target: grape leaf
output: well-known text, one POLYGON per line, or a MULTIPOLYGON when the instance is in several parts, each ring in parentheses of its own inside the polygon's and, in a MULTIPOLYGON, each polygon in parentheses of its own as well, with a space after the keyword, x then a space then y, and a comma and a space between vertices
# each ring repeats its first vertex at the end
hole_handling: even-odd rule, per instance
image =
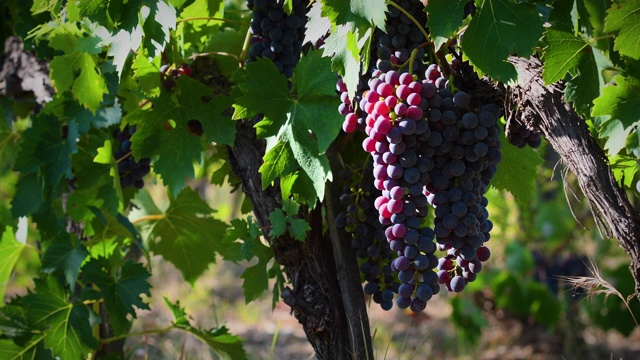
POLYGON ((54 238, 52 243, 48 245, 42 259, 43 272, 48 273, 55 272, 63 274, 68 286, 72 289, 74 288, 81 266, 84 260, 89 254, 84 245, 78 240, 73 241, 68 233, 60 233, 54 238))
POLYGON ((0 240, 0 258, 2 261, 0 264, 0 299, 4 299, 5 293, 7 288, 8 282, 14 267, 26 246, 26 245, 17 241, 11 226, 6 226, 0 240))
POLYGON ((545 34, 545 40, 548 44, 542 57, 543 63, 543 78, 546 84, 550 84, 563 79, 568 72, 575 76, 579 65, 583 57, 590 56, 590 49, 588 42, 579 39, 570 32, 560 31, 552 29, 548 29, 545 34))
POLYGON ((252 216, 248 216, 247 220, 241 219, 235 219, 231 221, 231 225, 224 234, 224 243, 231 245, 228 250, 223 254, 226 260, 234 261, 251 260, 256 254, 259 248, 258 243, 261 244, 260 239, 261 232, 258 224, 254 222, 252 216), (237 243, 236 240, 242 240, 242 244, 237 243))
POLYGON ((573 105, 577 113, 585 117, 589 117, 593 104, 593 100, 600 95, 600 88, 603 83, 603 80, 599 72, 599 67, 592 53, 590 56, 585 56, 581 57, 577 68, 577 72, 575 77, 567 82, 565 89, 565 99, 573 105))
POLYGON ((272 183, 276 178, 290 174, 298 169, 297 163, 292 152, 291 148, 282 142, 279 142, 265 154, 264 161, 259 170, 262 180, 263 187, 265 187, 272 183))
POLYGON ((518 203, 524 206, 529 206, 529 201, 531 200, 535 181, 537 177, 537 167, 542 164, 543 160, 538 152, 528 146, 521 149, 515 147, 509 144, 505 137, 503 132, 501 132, 502 149, 502 160, 498 165, 496 174, 490 183, 499 190, 505 190, 511 193, 515 198, 518 203))
POLYGON ((25 175, 21 176, 16 186, 16 191, 15 195, 11 201, 11 213, 13 218, 17 218, 23 216, 28 216, 36 211, 44 201, 42 191, 42 184, 36 172, 25 175))
POLYGON ((144 48, 148 50, 149 54, 153 57, 160 55, 166 45, 169 41, 171 29, 176 29, 177 20, 175 8, 170 4, 163 0, 159 1, 144 1, 145 7, 149 11, 143 26, 144 33, 143 44, 144 48))
POLYGON ((141 52, 135 57, 132 66, 134 73, 133 78, 137 80, 141 90, 148 96, 155 97, 160 94, 161 77, 160 68, 160 57, 155 57, 150 60, 148 55, 141 52))
POLYGON ((258 298, 264 291, 268 289, 268 277, 265 262, 260 262, 253 266, 246 268, 241 276, 244 281, 243 286, 246 304, 258 298))
POLYGON ((77 153, 77 145, 75 139, 78 138, 77 126, 69 125, 66 138, 62 138, 62 126, 56 117, 45 113, 46 107, 34 121, 32 127, 24 131, 21 143, 21 148, 18 155, 14 169, 21 172, 26 173, 37 171, 40 166, 44 171, 44 176, 43 183, 46 189, 50 190, 56 187, 63 176, 70 179, 72 176, 71 155, 77 153))
POLYGON ((465 0, 455 0, 451 1, 431 1, 427 3, 426 10, 428 14, 428 20, 427 24, 431 37, 434 41, 435 49, 438 50, 441 46, 447 42, 449 38, 453 37, 457 31, 462 26, 465 4, 469 1, 465 0))
POLYGON ((75 98, 85 107, 95 114, 103 99, 103 95, 108 93, 105 79, 98 64, 96 54, 101 52, 100 43, 101 39, 93 36, 85 37, 74 24, 66 24, 55 29, 50 36, 50 46, 57 50, 63 51, 64 55, 55 56, 50 64, 52 82, 60 94, 70 90, 75 98))
POLYGON ((29 321, 44 332, 44 340, 45 346, 53 351, 54 355, 63 360, 75 360, 85 358, 92 348, 97 348, 97 342, 93 336, 90 319, 90 311, 88 307, 81 303, 70 303, 67 294, 54 277, 50 276, 44 279, 35 279, 36 292, 29 294, 23 298, 23 304, 28 307, 27 316, 29 321))
POLYGON ((159 157, 154 163, 154 171, 159 174, 175 196, 184 187, 186 177, 195 178, 193 163, 201 160, 203 150, 207 148, 209 141, 232 146, 235 135, 235 125, 230 118, 221 114, 230 106, 230 99, 222 95, 215 96, 208 102, 204 101, 213 97, 212 90, 200 82, 182 75, 177 79, 175 93, 165 91, 157 98, 150 99, 154 106, 150 110, 140 109, 128 114, 123 120, 128 123, 138 125, 137 130, 131 139, 134 158, 159 157), (195 126, 201 126, 202 133, 191 129, 195 126))
MULTIPOLYGON (((342 118, 335 110, 336 99, 334 85, 335 79, 328 69, 330 60, 322 57, 319 51, 314 51, 304 57, 295 70, 298 87, 297 98, 292 97, 289 93, 285 77, 279 74, 274 64, 270 61, 261 59, 246 66, 246 70, 242 71, 237 78, 238 87, 243 94, 236 99, 234 119, 250 118, 260 113, 265 116, 257 125, 259 136, 273 136, 280 134, 280 141, 287 143, 294 157, 300 166, 313 181, 313 186, 318 198, 322 199, 324 194, 324 183, 332 178, 328 162, 324 153, 340 131, 342 118)), ((291 164, 272 163, 265 165, 260 170, 269 174, 269 178, 280 169, 291 170, 291 164), (271 170, 272 165, 277 170, 271 170)), ((262 183, 266 187, 269 183, 262 183)))
POLYGON ((347 87, 349 97, 353 98, 357 90, 360 79, 360 72, 361 68, 360 59, 360 49, 357 37, 357 33, 350 31, 348 27, 344 25, 339 25, 331 31, 330 35, 327 37, 323 51, 323 55, 331 58, 331 69, 341 75, 347 87))
MULTIPOLYGON (((640 80, 634 77, 626 77, 623 75, 616 75, 615 80, 616 84, 604 87, 601 96, 594 100, 594 105, 592 113, 593 116, 604 116, 609 115, 610 119, 604 122, 599 135, 602 138, 609 137, 613 137, 619 141, 620 131, 628 132, 640 124, 640 117, 637 110, 640 106, 640 80), (604 126, 609 121, 613 121, 618 119, 622 126, 604 126)), ((610 147, 612 156, 618 153, 613 151, 617 149, 618 151, 624 146, 624 142, 622 146, 610 147)))
POLYGON ((505 82, 516 77, 516 71, 513 65, 505 61, 509 56, 515 53, 520 56, 527 57, 532 54, 532 49, 537 43, 543 32, 542 23, 535 6, 521 3, 515 5, 507 0, 486 0, 472 19, 462 38, 462 48, 466 50, 466 55, 477 71, 487 74, 496 80, 505 82))
POLYGON ((311 6, 307 14, 308 20, 306 25, 305 38, 304 42, 311 42, 313 45, 331 31, 332 28, 331 21, 327 18, 321 15, 322 8, 322 4, 319 2, 314 2, 311 6))
POLYGON ((271 224, 271 228, 269 234, 273 237, 278 237, 282 235, 286 232, 287 226, 287 220, 286 216, 282 210, 277 208, 269 215, 269 219, 271 224))
POLYGON ((180 302, 178 299, 175 304, 170 301, 166 296, 163 296, 163 299, 166 305, 167 305, 174 316, 173 324, 179 327, 186 327, 190 326, 190 321, 189 323, 190 316, 187 315, 185 309, 180 306, 180 302))
POLYGON ((189 320, 191 317, 187 315, 184 309, 180 306, 180 302, 172 303, 165 296, 164 301, 174 315, 175 319, 172 323, 178 328, 188 332, 194 335, 204 342, 208 344, 215 353, 223 360, 243 360, 248 359, 245 351, 243 347, 244 339, 234 335, 230 334, 227 328, 223 326, 206 330, 200 328, 192 327, 189 320))
POLYGON ((41 334, 31 339, 30 339, 20 346, 16 345, 12 339, 0 339, 0 359, 19 360, 57 360, 53 356, 50 349, 44 349, 44 339, 45 335, 41 334))
POLYGON ((300 241, 304 241, 306 238, 306 234, 311 228, 307 221, 304 219, 290 219, 290 233, 296 240, 300 241))
POLYGON ((385 29, 385 25, 387 6, 385 0, 325 0, 322 4, 322 15, 328 18, 335 25, 348 24, 354 29, 358 29, 362 34, 372 24, 383 30, 385 29))
POLYGON ((141 295, 151 296, 150 290, 151 286, 147 280, 151 275, 141 264, 129 261, 125 262, 117 272, 112 272, 111 265, 106 258, 93 259, 83 267, 83 274, 86 282, 94 284, 98 288, 86 293, 86 299, 97 300, 103 299, 111 320, 110 324, 116 335, 124 334, 129 331, 131 322, 126 316, 137 317, 135 308, 149 310, 149 305, 141 300, 141 295))
POLYGON ((619 51, 623 55, 636 59, 640 59, 640 28, 638 25, 640 22, 640 5, 637 1, 625 0, 620 0, 612 3, 608 11, 605 21, 605 31, 617 33, 614 43, 614 49, 619 51))
POLYGON ((110 46, 107 55, 113 57, 113 62, 116 66, 116 71, 121 78, 127 58, 131 51, 139 48, 142 41, 143 32, 141 26, 137 25, 130 29, 123 28, 117 31, 109 40, 110 46))
POLYGON ((198 278, 216 259, 216 254, 224 252, 223 238, 227 225, 219 220, 214 219, 211 215, 213 211, 205 201, 201 199, 197 192, 189 188, 184 188, 172 202, 165 212, 163 217, 151 226, 149 235, 150 243, 150 250, 159 255, 176 266, 181 272, 184 278, 193 285, 198 278))
MULTIPOLYGON (((224 22, 220 20, 213 20, 224 18, 224 9, 225 1, 219 0, 197 0, 183 9, 180 15, 180 19, 191 19, 188 21, 182 21, 177 24, 176 36, 183 39, 184 49, 188 49, 191 51, 200 51, 203 44, 202 38, 217 33, 219 28, 224 22)), ((224 50, 215 50, 218 51, 226 51, 224 50)))
POLYGON ((604 148, 610 156, 616 156, 621 150, 625 148, 627 139, 634 128, 630 127, 625 128, 621 121, 617 119, 613 119, 605 122, 598 131, 601 138, 607 138, 604 148))

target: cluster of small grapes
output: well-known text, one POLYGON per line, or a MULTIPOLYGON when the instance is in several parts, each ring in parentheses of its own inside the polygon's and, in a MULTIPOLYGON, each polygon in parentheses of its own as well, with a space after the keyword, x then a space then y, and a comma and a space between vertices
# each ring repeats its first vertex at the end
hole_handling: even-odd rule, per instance
POLYGON ((161 77, 162 84, 165 90, 170 91, 174 89, 176 85, 175 80, 179 77, 184 75, 190 77, 192 72, 190 67, 185 62, 178 67, 171 68, 168 64, 162 65, 160 69, 161 77))
MULTIPOLYGON (((372 59, 377 59, 375 67, 362 77, 355 94, 354 100, 349 98, 346 86, 340 77, 336 88, 340 95, 341 103, 338 110, 345 118, 342 129, 349 134, 357 129, 364 130, 366 123, 365 119, 367 115, 363 110, 362 95, 366 88, 366 81, 362 81, 362 79, 369 79, 373 70, 389 71, 392 67, 408 62, 414 49, 418 49, 415 59, 413 73, 424 73, 424 64, 421 60, 424 55, 423 47, 425 39, 421 30, 407 15, 394 6, 390 6, 389 11, 385 25, 386 33, 378 29, 374 34, 377 44, 375 51, 372 55, 372 59)), ((398 2, 398 6, 406 10, 418 23, 423 25, 427 23, 427 17, 424 11, 424 4, 419 0, 403 0, 398 2)))
POLYGON ((133 187, 140 189, 144 186, 143 177, 150 172, 150 158, 144 158, 139 161, 135 160, 131 152, 131 137, 136 131, 136 125, 128 126, 128 125, 122 130, 118 130, 114 131, 114 137, 119 145, 118 149, 113 153, 117 161, 119 175, 122 188, 133 187))
POLYGON ((430 172, 430 181, 425 184, 425 192, 429 202, 435 209, 434 229, 438 250, 446 251, 446 255, 438 260, 438 281, 452 291, 459 292, 470 282, 474 281, 482 268, 482 262, 489 258, 491 252, 483 244, 490 239, 489 233, 493 226, 486 208, 488 202, 484 194, 501 158, 499 134, 500 130, 497 121, 501 111, 497 105, 489 104, 482 107, 478 113, 469 109, 470 95, 463 91, 452 94, 437 66, 433 64, 427 69, 425 81, 439 89, 428 98, 429 109, 426 115, 430 124, 431 135, 421 150, 432 157, 434 165, 430 172))
POLYGON ((422 220, 428 213, 429 206, 427 197, 424 192, 424 185, 430 181, 430 172, 434 165, 430 155, 421 149, 431 136, 429 124, 424 115, 429 106, 428 100, 437 90, 434 84, 421 82, 410 73, 393 70, 385 71, 377 69, 372 72, 372 77, 368 82, 368 90, 364 92, 361 104, 366 116, 365 132, 367 136, 363 142, 363 149, 372 154, 374 185, 382 193, 373 203, 378 212, 378 220, 385 228, 385 235, 390 248, 398 255, 391 265, 391 269, 396 272, 401 284, 398 289, 397 307, 408 308, 415 312, 422 311, 431 297, 439 292, 438 278, 434 270, 438 263, 435 253, 434 232, 430 227, 422 226, 422 220))
POLYGON ((293 0, 293 12, 288 16, 283 8, 284 0, 247 0, 248 9, 254 10, 251 22, 251 29, 253 36, 250 40, 249 56, 248 63, 252 62, 261 57, 271 59, 281 73, 288 77, 293 76, 293 70, 299 61, 306 24, 307 0, 293 0))
POLYGON ((509 143, 519 148, 522 148, 528 145, 533 148, 536 148, 540 146, 542 141, 541 135, 539 132, 530 130, 524 125, 518 121, 513 118, 510 123, 509 130, 507 133, 507 137, 509 141, 509 143))
POLYGON ((364 292, 372 297, 373 301, 380 304, 381 308, 388 310, 392 308, 395 295, 400 285, 393 273, 390 264, 396 256, 391 250, 387 244, 383 226, 378 220, 378 212, 373 205, 376 198, 380 195, 380 191, 373 187, 373 163, 370 159, 362 172, 362 176, 356 187, 346 186, 340 198, 340 203, 345 210, 340 212, 336 218, 336 226, 344 229, 351 234, 351 245, 355 250, 360 264, 359 269, 365 280, 364 292))

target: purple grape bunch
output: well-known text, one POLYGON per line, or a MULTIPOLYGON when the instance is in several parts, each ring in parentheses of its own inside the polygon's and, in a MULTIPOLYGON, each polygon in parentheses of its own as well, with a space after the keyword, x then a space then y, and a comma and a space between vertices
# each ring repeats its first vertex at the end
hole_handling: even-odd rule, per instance
POLYGON ((117 166, 120 180, 120 184, 122 188, 134 187, 137 189, 144 187, 143 177, 150 172, 150 158, 143 158, 138 161, 135 159, 131 151, 131 138, 136 131, 136 125, 131 126, 127 125, 124 129, 114 131, 114 137, 117 143, 117 149, 113 154, 117 162, 117 166))

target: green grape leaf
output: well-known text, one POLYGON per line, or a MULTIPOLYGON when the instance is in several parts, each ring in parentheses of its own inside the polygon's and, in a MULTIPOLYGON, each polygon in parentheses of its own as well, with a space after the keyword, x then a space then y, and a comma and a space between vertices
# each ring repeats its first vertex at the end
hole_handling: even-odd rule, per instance
POLYGON ((149 54, 153 57, 160 55, 166 45, 169 41, 171 29, 176 29, 177 20, 175 8, 170 4, 164 1, 145 1, 145 6, 149 11, 143 26, 144 34, 143 43, 143 47, 148 50, 149 54))
POLYGON ((330 20, 326 17, 321 15, 322 8, 322 4, 319 2, 313 2, 307 14, 308 20, 306 25, 305 40, 309 41, 315 44, 319 39, 323 38, 332 31, 332 25, 330 20))
POLYGON ((527 146, 521 149, 509 144, 502 131, 501 133, 502 149, 502 159, 497 168, 496 174, 491 183, 496 189, 509 191, 515 198, 518 203, 527 206, 532 197, 535 180, 537 177, 537 167, 542 164, 543 160, 539 153, 535 150, 527 146))
POLYGON ((466 0, 454 0, 452 1, 431 1, 427 3, 426 10, 428 14, 428 20, 427 24, 431 37, 434 41, 436 51, 451 38, 455 35, 458 30, 462 25, 465 5, 468 1, 466 0))
POLYGON ((499 81, 506 82, 511 79, 515 79, 517 74, 514 66, 506 61, 509 56, 515 53, 520 56, 525 57, 530 56, 534 47, 542 35, 544 29, 541 19, 535 6, 522 3, 514 4, 506 0, 485 0, 472 19, 462 39, 461 47, 466 50, 466 55, 477 71, 486 74, 499 81))
POLYGON ((251 267, 245 269, 241 277, 244 281, 243 286, 246 304, 258 298, 264 291, 268 289, 268 277, 265 263, 259 261, 259 263, 251 267))
POLYGON ((626 141, 632 131, 634 131, 633 127, 625 127, 620 120, 614 119, 605 122, 600 128, 599 135, 602 138, 608 138, 603 148, 612 156, 616 156, 626 145, 626 141))
POLYGON ((545 39, 548 45, 545 49, 542 59, 544 64, 543 67, 543 78, 546 84, 550 84, 563 79, 568 72, 575 76, 582 58, 589 55, 591 49, 588 42, 579 39, 570 32, 560 31, 552 29, 548 29, 545 34, 545 39))
MULTIPOLYGON (((180 19, 191 19, 188 21, 182 21, 177 24, 177 28, 176 35, 181 38, 184 44, 184 49, 188 49, 192 51, 200 51, 202 46, 204 45, 202 39, 212 34, 218 32, 219 26, 225 23, 220 20, 213 20, 224 18, 224 8, 225 2, 221 0, 196 0, 184 9, 180 14, 180 19)), ((225 51, 223 50, 215 50, 218 51, 225 51)))
POLYGON ((159 174, 175 196, 184 187, 186 178, 195 178, 193 163, 201 161, 202 153, 211 141, 220 144, 232 145, 235 137, 235 124, 230 118, 221 114, 230 106, 230 99, 222 94, 211 98, 212 90, 200 82, 182 75, 177 79, 175 93, 164 92, 157 98, 150 99, 154 106, 151 110, 140 109, 128 114, 123 120, 128 123, 138 125, 137 130, 131 139, 134 158, 159 157, 154 163, 154 171, 159 174))
POLYGON ((73 290, 83 262, 89 254, 82 242, 77 240, 72 240, 71 235, 65 232, 57 235, 47 247, 42 259, 43 272, 50 273, 54 272, 63 274, 68 286, 73 290))
POLYGON ((46 347, 51 349, 54 354, 62 360, 75 360, 85 358, 91 350, 97 348, 98 344, 92 333, 92 325, 90 321, 90 309, 82 303, 73 303, 69 302, 67 293, 54 277, 50 276, 44 279, 35 279, 35 293, 29 294, 23 298, 23 304, 28 308, 27 315, 30 323, 42 330, 44 334, 44 343, 46 347))
POLYGON ((259 170, 261 174, 263 187, 269 186, 276 178, 290 174, 298 169, 297 163, 290 147, 286 144, 282 142, 279 142, 265 154, 264 161, 259 170))
POLYGON ((605 31, 617 33, 614 43, 614 49, 619 51, 620 54, 628 56, 634 59, 640 59, 640 28, 638 25, 640 22, 640 2, 629 0, 621 0, 613 3, 609 9, 605 21, 605 31))
POLYGON ((384 0, 327 0, 322 3, 322 15, 328 18, 335 25, 348 24, 354 28, 360 29, 361 33, 372 24, 384 30, 386 17, 387 5, 384 0))
POLYGON ((276 209, 269 215, 269 219, 271 224, 271 228, 269 234, 272 237, 278 237, 286 233, 287 225, 287 217, 281 209, 276 209))
POLYGON ((21 176, 16 187, 16 193, 11 202, 11 213, 13 218, 17 218, 23 216, 27 216, 35 212, 44 201, 42 191, 42 185, 37 173, 31 173, 26 175, 21 176))
POLYGON ((41 334, 30 339, 20 346, 16 345, 12 339, 0 339, 0 359, 17 360, 57 360, 52 354, 50 349, 45 349, 44 342, 45 335, 41 334))
POLYGON ((135 308, 148 311, 149 305, 142 301, 141 295, 151 296, 150 290, 151 286, 147 280, 151 275, 142 264, 129 261, 125 262, 120 269, 114 272, 107 258, 93 259, 83 267, 83 273, 86 282, 91 282, 94 286, 93 291, 87 293, 87 298, 93 300, 103 299, 110 317, 112 328, 116 335, 126 334, 130 328, 131 322, 127 317, 137 318, 135 308))
POLYGON ((354 97, 360 78, 361 63, 360 62, 360 47, 358 43, 357 33, 350 31, 349 27, 345 25, 338 25, 327 37, 323 51, 323 55, 331 58, 331 69, 341 75, 347 88, 350 99, 354 97))
POLYGON ((576 76, 567 82, 565 89, 565 94, 566 100, 572 104, 578 114, 584 117, 589 117, 593 107, 593 100, 597 98, 600 94, 600 88, 603 83, 602 77, 600 76, 599 67, 592 53, 591 55, 581 57, 577 68, 577 72, 576 76))
POLYGON ((224 252, 223 236, 227 228, 226 224, 212 217, 213 211, 205 201, 201 199, 197 192, 189 188, 185 188, 171 202, 163 217, 151 226, 149 235, 150 243, 150 250, 161 256, 179 269, 185 279, 193 284, 198 278, 216 259, 216 254, 224 252))
MULTIPOLYGON (((6 226, 0 240, 0 258, 2 261, 0 264, 0 299, 4 299, 4 298, 8 283, 14 267, 26 246, 25 244, 18 242, 11 226, 6 226)), ((2 330, 0 326, 0 331, 2 330)))
POLYGON ((311 230, 311 227, 305 219, 290 219, 290 233, 295 239, 299 241, 303 241, 306 239, 306 235, 307 231, 311 230))
POLYGON ((210 346, 213 351, 223 360, 243 360, 248 359, 243 346, 244 340, 237 336, 230 334, 227 328, 223 326, 218 328, 213 328, 208 330, 192 327, 190 323, 191 317, 186 313, 184 308, 180 306, 180 302, 172 303, 167 297, 163 297, 166 304, 176 319, 172 323, 178 328, 191 333, 210 346))
POLYGON ((282 126, 297 128, 304 132, 312 131, 317 139, 317 146, 320 154, 324 153, 338 134, 342 123, 342 118, 335 110, 336 99, 335 90, 335 76, 329 69, 329 59, 321 57, 320 51, 313 51, 303 58, 297 66, 295 72, 297 87, 297 97, 293 98, 289 93, 286 77, 279 74, 273 62, 261 59, 256 62, 247 65, 245 73, 239 86, 243 93, 234 106, 239 111, 248 115, 241 117, 234 115, 234 119, 243 118, 248 118, 260 113, 265 115, 264 120, 256 125, 259 128, 269 127, 268 136, 277 134, 282 126))
POLYGON ((113 154, 113 144, 111 140, 105 140, 104 145, 101 147, 97 148, 97 154, 93 160, 99 164, 104 164, 110 166, 109 174, 113 179, 112 184, 117 196, 122 204, 123 200, 122 186, 121 188, 119 173, 117 167, 117 162, 113 154))
POLYGON ((92 55, 83 52, 74 62, 75 68, 80 71, 80 75, 75 79, 72 88, 72 92, 75 98, 79 100, 81 103, 95 114, 99 107, 103 99, 103 95, 108 93, 105 80, 92 55))
POLYGON ((59 94, 70 90, 75 98, 85 107, 95 114, 103 99, 104 94, 108 94, 107 86, 95 54, 101 52, 100 43, 101 39, 97 37, 84 37, 78 28, 72 24, 67 24, 54 30, 50 38, 50 46, 57 50, 61 50, 66 54, 54 57, 50 64, 52 82, 59 94))
POLYGON ((113 57, 113 62, 116 67, 117 74, 121 77, 128 57, 131 51, 139 48, 142 41, 143 33, 140 26, 136 26, 131 29, 121 29, 109 39, 110 46, 107 55, 113 57))
POLYGON ((78 103, 66 101, 63 115, 69 117, 69 124, 77 124, 79 134, 84 135, 92 128, 99 129, 105 128, 119 123, 122 117, 122 109, 120 104, 114 97, 108 96, 103 101, 95 114, 92 114, 90 110, 80 106, 78 103))
POLYGON ((107 28, 111 28, 115 25, 109 13, 110 0, 94 0, 92 1, 87 1, 67 2, 66 7, 70 22, 71 21, 78 21, 84 18, 89 18, 93 21, 107 28))
POLYGON ((43 182, 47 190, 55 188, 58 184, 63 176, 70 179, 72 176, 71 155, 77 153, 77 145, 75 140, 78 136, 77 127, 69 125, 66 138, 62 138, 62 126, 58 119, 53 116, 41 112, 38 117, 34 120, 32 127, 24 131, 20 148, 14 169, 21 172, 26 173, 37 171, 40 166, 44 171, 44 177, 43 182))
POLYGON ((171 322, 175 325, 183 328, 190 327, 190 321, 189 323, 190 316, 187 315, 185 309, 180 306, 180 301, 178 300, 175 304, 170 301, 166 296, 163 296, 163 299, 166 305, 167 305, 174 316, 174 320, 171 322))
POLYGON ((153 58, 151 61, 148 56, 141 51, 135 58, 132 65, 134 72, 133 78, 137 80, 140 88, 146 96, 155 97, 160 94, 161 79, 160 66, 160 56, 153 58))
MULTIPOLYGON (((243 94, 236 99, 234 119, 249 118, 261 113, 265 117, 256 125, 259 136, 273 136, 280 134, 281 142, 286 142, 299 165, 313 180, 312 185, 319 199, 324 197, 324 183, 332 178, 327 158, 323 154, 338 134, 343 120, 335 110, 335 100, 334 77, 329 70, 330 59, 322 58, 319 51, 313 51, 303 58, 296 68, 295 75, 299 85, 296 99, 289 94, 285 77, 279 74, 273 62, 261 59, 246 66, 237 79, 238 87, 243 94)), ((266 178, 283 175, 277 171, 283 169, 289 172, 293 165, 282 163, 283 157, 276 164, 270 155, 270 163, 262 166, 261 171, 270 175, 266 178)), ((270 183, 262 183, 266 187, 270 183)))
MULTIPOLYGON (((594 100, 594 105, 592 113, 593 116, 610 116, 610 119, 604 122, 602 129, 599 135, 601 138, 612 137, 617 141, 621 140, 621 133, 628 133, 640 124, 640 116, 637 111, 640 105, 640 80, 634 77, 627 77, 618 74, 615 78, 616 84, 604 87, 601 96, 594 100), (605 126, 607 123, 616 120, 620 121, 621 127, 616 122, 615 126, 605 126)), ((624 141, 622 146, 609 146, 611 156, 615 156, 620 149, 624 147, 624 141)))
POLYGON ((231 221, 231 225, 224 234, 224 243, 229 244, 239 245, 235 240, 242 240, 242 244, 239 246, 230 246, 230 250, 223 254, 226 260, 234 261, 249 260, 255 256, 259 248, 260 238, 261 232, 258 224, 254 222, 252 216, 248 216, 247 220, 241 219, 235 219, 231 221))

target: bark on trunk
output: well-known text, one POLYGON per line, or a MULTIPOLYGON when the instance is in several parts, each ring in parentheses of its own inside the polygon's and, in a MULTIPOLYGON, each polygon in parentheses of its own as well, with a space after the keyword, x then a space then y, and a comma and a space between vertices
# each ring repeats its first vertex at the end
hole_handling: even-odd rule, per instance
MULTIPOLYGON (((333 224, 329 223, 331 237, 323 236, 323 220, 321 207, 309 211, 307 218, 312 228, 305 242, 297 241, 286 234, 280 237, 269 239, 277 261, 283 266, 291 284, 282 294, 284 302, 290 306, 294 315, 302 325, 309 341, 314 348, 318 359, 372 359, 369 324, 357 269, 355 256, 347 247, 343 246, 333 224)), ((249 122, 238 122, 236 140, 233 147, 228 148, 229 161, 234 173, 242 180, 243 190, 252 201, 256 218, 262 229, 269 229, 270 225, 268 216, 273 210, 281 205, 279 188, 272 186, 262 189, 261 178, 258 170, 262 163, 265 150, 265 142, 256 138, 255 131, 249 122)), ((329 185, 327 196, 330 205, 332 192, 329 185)))
POLYGON ((636 284, 636 295, 640 300, 640 214, 632 207, 626 194, 617 184, 613 175, 605 154, 588 129, 586 124, 563 99, 563 85, 559 83, 549 85, 545 85, 541 77, 542 65, 538 59, 534 58, 529 59, 513 57, 509 59, 516 67, 520 76, 519 85, 510 89, 512 103, 504 107, 508 109, 515 105, 519 111, 518 116, 531 128, 540 130, 555 150, 561 157, 564 164, 576 175, 581 189, 587 198, 594 217, 607 236, 615 238, 620 246, 626 251, 631 261, 630 269, 636 284))

